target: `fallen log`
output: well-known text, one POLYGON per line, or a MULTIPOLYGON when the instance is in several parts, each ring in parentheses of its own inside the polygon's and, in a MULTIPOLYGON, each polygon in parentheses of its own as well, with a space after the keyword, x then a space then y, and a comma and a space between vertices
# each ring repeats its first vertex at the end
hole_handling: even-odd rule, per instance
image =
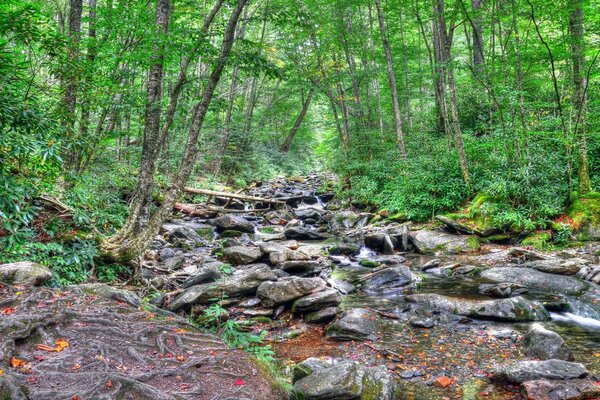
POLYGON ((228 209, 222 207, 202 205, 190 204, 176 203, 173 207, 174 210, 191 216, 208 217, 213 216, 217 213, 261 213, 271 211, 273 210, 269 208, 255 209, 244 210, 228 209))
POLYGON ((283 201, 272 199, 268 199, 264 198, 233 193, 224 192, 193 188, 189 187, 185 187, 183 191, 190 193, 201 194, 210 196, 241 199, 242 200, 267 203, 276 204, 285 204, 285 202, 283 201))

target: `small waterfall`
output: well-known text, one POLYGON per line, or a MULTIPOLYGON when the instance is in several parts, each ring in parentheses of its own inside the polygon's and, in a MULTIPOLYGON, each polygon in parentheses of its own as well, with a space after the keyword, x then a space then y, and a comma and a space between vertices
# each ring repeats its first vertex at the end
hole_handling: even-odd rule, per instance
POLYGON ((357 256, 357 258, 362 258, 360 259, 366 258, 373 257, 377 255, 377 253, 369 248, 365 246, 362 246, 360 249, 359 253, 357 256))
POLYGON ((600 330, 600 320, 592 318, 574 314, 570 312, 564 313, 550 313, 551 318, 556 321, 563 322, 573 323, 580 326, 588 328, 596 329, 600 330))

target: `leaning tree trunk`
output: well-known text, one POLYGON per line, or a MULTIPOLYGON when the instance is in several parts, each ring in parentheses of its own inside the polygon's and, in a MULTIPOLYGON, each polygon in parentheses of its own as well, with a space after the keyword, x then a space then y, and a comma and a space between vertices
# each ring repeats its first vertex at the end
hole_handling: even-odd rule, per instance
POLYGON ((391 94, 394 113, 395 127, 398 149, 402 157, 406 160, 406 152, 404 136, 402 125, 402 120, 399 103, 397 90, 395 73, 394 71, 390 45, 386 35, 385 23, 380 0, 374 0, 377 8, 379 25, 382 42, 385 51, 387 67, 387 71, 390 87, 391 94))
POLYGON ((483 43, 481 21, 481 0, 472 0, 471 2, 474 13, 474 16, 471 22, 473 33, 473 68, 474 72, 477 76, 481 76, 483 69, 484 62, 483 43))
POLYGON ((294 124, 290 130, 284 142, 280 148, 280 152, 286 153, 290 150, 293 139, 302 123, 307 112, 312 98, 314 93, 314 88, 311 88, 304 102, 300 113, 297 117, 294 124))
POLYGON ((585 75, 582 70, 585 63, 584 27, 582 7, 582 0, 571 0, 571 4, 572 8, 569 17, 569 29, 571 33, 572 45, 571 43, 573 70, 573 104, 576 117, 574 128, 574 132, 577 143, 578 157, 578 184, 579 194, 583 195, 591 191, 591 186, 589 174, 589 164, 587 152, 587 143, 585 130, 586 120, 586 108, 587 98, 586 94, 587 84, 587 80, 585 75))
POLYGON ((189 131, 184 153, 181 160, 179 170, 171 179, 171 183, 164 193, 163 200, 160 206, 151 216, 147 224, 137 234, 119 235, 114 238, 107 239, 102 246, 102 250, 105 257, 123 262, 131 261, 135 257, 141 254, 159 231, 163 222, 172 212, 173 207, 190 176, 198 154, 198 143, 200 132, 210 104, 228 58, 235 39, 235 30, 241 14, 247 0, 238 0, 233 10, 225 30, 221 51, 208 80, 200 101, 194 108, 192 114, 192 121, 189 131))

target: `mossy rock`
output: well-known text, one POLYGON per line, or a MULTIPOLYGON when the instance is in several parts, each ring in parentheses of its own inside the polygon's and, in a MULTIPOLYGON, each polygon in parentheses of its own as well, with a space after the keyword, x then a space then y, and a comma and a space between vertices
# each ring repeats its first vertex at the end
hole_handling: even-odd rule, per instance
POLYGON ((362 267, 375 268, 377 267, 381 264, 378 262, 373 260, 363 259, 361 261, 360 259, 359 265, 364 266, 362 267))
POLYGON ((487 240, 492 243, 505 243, 509 242, 513 239, 513 235, 506 233, 508 234, 500 234, 494 235, 487 237, 487 240))
POLYGON ((224 239, 227 238, 236 238, 242 236, 243 233, 239 231, 235 230, 226 230, 221 233, 220 234, 220 238, 224 239))
POLYGON ((480 249, 483 242, 482 239, 477 236, 471 236, 466 239, 468 250, 472 251, 476 251, 480 249))
POLYGON ((547 249, 550 245, 552 241, 552 233, 549 231, 536 231, 521 242, 521 246, 530 246, 535 248, 541 250, 547 249))
POLYGON ((271 227, 264 227, 260 229, 261 234, 262 233, 269 234, 274 234, 278 232, 273 228, 271 227))
POLYGON ((444 214, 444 216, 464 226, 465 228, 472 229, 475 234, 486 237, 505 231, 508 227, 504 226, 496 226, 493 220, 493 214, 500 206, 501 201, 496 197, 488 195, 484 193, 478 193, 465 209, 457 213, 444 214))
POLYGON ((212 241, 214 237, 214 234, 213 227, 208 226, 208 227, 199 228, 194 231, 202 238, 208 241, 212 241))
POLYGON ((388 222, 389 221, 401 223, 406 222, 408 221, 408 217, 405 212, 400 212, 387 217, 388 222))
POLYGON ((569 222, 573 229, 578 240, 600 240, 600 192, 591 192, 573 200, 567 212, 567 215, 570 220, 569 222))

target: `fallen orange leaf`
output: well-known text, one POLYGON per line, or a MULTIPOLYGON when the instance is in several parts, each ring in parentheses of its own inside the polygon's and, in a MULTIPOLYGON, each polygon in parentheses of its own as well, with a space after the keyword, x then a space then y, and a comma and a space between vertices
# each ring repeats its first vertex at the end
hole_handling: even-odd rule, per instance
POLYGON ((77 370, 81 368, 80 364, 76 364, 70 369, 75 370, 77 370))
POLYGON ((454 383, 454 380, 446 376, 441 376, 435 380, 434 385, 438 387, 445 388, 454 383))
POLYGON ((56 351, 61 351, 68 347, 69 347, 69 345, 68 341, 62 338, 58 340, 55 343, 57 347, 56 346, 56 351))
POLYGON ((5 307, 7 308, 0 309, 0 315, 10 315, 14 313, 14 308, 9 307, 5 307))
POLYGON ((50 352, 54 352, 59 351, 55 348, 53 348, 49 346, 42 344, 38 344, 37 347, 40 350, 50 352))
POLYGON ((4 373, 4 371, 0 369, 0 375, 3 375, 4 373))
POLYGON ((10 365, 14 368, 18 368, 22 367, 26 365, 26 362, 17 358, 13 357, 10 361, 10 365))
POLYGON ((177 355, 176 358, 177 361, 185 361, 185 357, 182 355, 177 355))

